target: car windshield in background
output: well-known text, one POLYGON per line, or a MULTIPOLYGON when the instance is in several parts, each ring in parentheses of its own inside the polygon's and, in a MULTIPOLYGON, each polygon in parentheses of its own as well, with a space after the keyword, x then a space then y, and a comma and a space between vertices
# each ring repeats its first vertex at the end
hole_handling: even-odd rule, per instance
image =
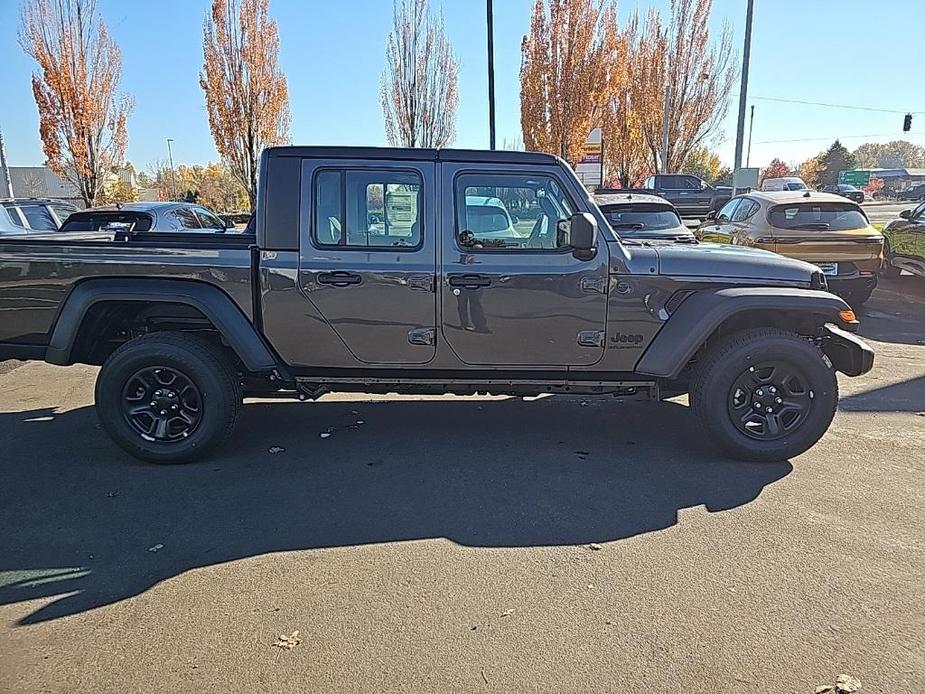
POLYGON ((60 231, 96 231, 103 230, 122 231, 126 230, 137 231, 147 231, 151 229, 152 221, 150 216, 144 213, 122 212, 115 211, 111 212, 93 212, 72 214, 63 224, 60 231))
POLYGON ((796 191, 805 190, 808 188, 805 184, 798 182, 793 182, 785 184, 784 189, 788 191, 796 191))
POLYGON ((613 229, 619 234, 630 235, 635 231, 655 231, 676 229, 682 225, 681 219, 673 209, 657 204, 637 204, 629 205, 605 206, 602 210, 605 217, 613 229))
POLYGON ((491 206, 467 205, 466 212, 470 231, 477 235, 488 233, 505 231, 511 228, 511 222, 505 213, 503 209, 491 206))
POLYGON ((832 202, 830 203, 799 203, 788 205, 778 205, 771 208, 768 215, 769 221, 773 227, 784 229, 854 230, 868 227, 868 221, 864 215, 855 205, 843 203, 832 202))

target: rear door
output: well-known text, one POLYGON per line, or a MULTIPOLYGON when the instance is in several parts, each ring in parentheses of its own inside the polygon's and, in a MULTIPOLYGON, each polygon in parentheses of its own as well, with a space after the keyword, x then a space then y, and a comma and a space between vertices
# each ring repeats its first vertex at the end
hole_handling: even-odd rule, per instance
POLYGON ((337 334, 358 364, 424 364, 435 357, 436 321, 435 275, 436 259, 434 188, 434 161, 373 161, 336 159, 332 160, 305 160, 302 165, 302 200, 304 212, 299 271, 299 288, 304 298, 337 334))
POLYGON ((478 163, 442 162, 441 175, 442 268, 440 290, 443 335, 453 352, 466 364, 520 367, 547 367, 586 366, 596 363, 603 357, 607 306, 608 274, 608 245, 600 239, 593 257, 578 258, 568 246, 569 219, 578 206, 557 168, 478 163), (508 211, 489 226, 479 205, 484 198, 495 200, 508 211), (514 222, 506 232, 501 217, 509 218, 514 222))

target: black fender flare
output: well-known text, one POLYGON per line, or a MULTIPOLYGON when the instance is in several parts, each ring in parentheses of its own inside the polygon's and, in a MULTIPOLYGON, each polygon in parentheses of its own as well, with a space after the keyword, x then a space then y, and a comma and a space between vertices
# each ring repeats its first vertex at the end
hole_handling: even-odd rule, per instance
POLYGON ((279 362, 250 321, 228 296, 217 287, 191 280, 182 280, 134 278, 117 279, 101 278, 79 283, 64 300, 56 320, 45 356, 47 363, 59 365, 73 365, 72 351, 79 330, 88 311, 97 303, 108 301, 127 301, 187 304, 196 309, 209 319, 248 369, 255 372, 268 371, 278 366, 279 362))
POLYGON ((818 324, 833 323, 844 326, 838 312, 851 310, 848 304, 836 295, 820 290, 778 287, 742 287, 698 291, 684 300, 671 315, 644 352, 636 365, 635 371, 641 374, 670 379, 676 378, 706 340, 721 324, 733 316, 755 310, 794 311, 813 315, 818 324))

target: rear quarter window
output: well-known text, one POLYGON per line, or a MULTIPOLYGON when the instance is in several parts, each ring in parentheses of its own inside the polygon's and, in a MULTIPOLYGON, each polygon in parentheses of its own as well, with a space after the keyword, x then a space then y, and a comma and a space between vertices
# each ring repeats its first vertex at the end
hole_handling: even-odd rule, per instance
POLYGON ((826 202, 820 203, 806 202, 781 205, 777 205, 771 208, 768 214, 768 221, 774 227, 782 229, 799 229, 827 231, 850 230, 866 228, 869 224, 865 215, 857 206, 849 203, 826 202))

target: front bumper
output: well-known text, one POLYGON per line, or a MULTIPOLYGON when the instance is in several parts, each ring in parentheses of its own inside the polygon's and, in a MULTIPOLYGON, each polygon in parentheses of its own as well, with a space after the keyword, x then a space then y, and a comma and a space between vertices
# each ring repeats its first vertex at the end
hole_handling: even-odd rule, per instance
POLYGON ((874 361, 874 352, 870 346, 860 338, 832 324, 825 324, 821 347, 835 369, 849 376, 859 376, 868 372, 872 369, 874 361))

